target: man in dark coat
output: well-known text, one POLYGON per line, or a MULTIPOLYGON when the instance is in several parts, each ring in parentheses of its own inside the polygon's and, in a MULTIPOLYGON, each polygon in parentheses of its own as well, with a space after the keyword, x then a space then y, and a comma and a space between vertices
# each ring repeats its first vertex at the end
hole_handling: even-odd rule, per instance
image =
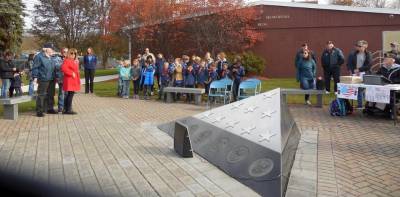
POLYGON ((34 64, 32 70, 32 76, 35 83, 38 82, 38 88, 37 93, 38 95, 36 101, 36 112, 38 117, 43 117, 46 110, 48 114, 54 114, 58 113, 54 109, 54 102, 55 88, 54 90, 55 84, 55 66, 56 62, 52 56, 54 52, 54 44, 48 43, 43 46, 43 51, 37 55, 34 59, 34 64))
POLYGON ((347 62, 347 67, 350 73, 353 74, 357 74, 357 75, 362 72, 369 72, 372 65, 372 57, 371 53, 367 50, 368 44, 366 41, 362 40, 358 41, 355 45, 355 50, 354 50, 349 54, 347 62))
POLYGON ((325 85, 327 93, 331 92, 330 91, 330 83, 332 77, 334 81, 334 90, 336 93, 337 89, 337 85, 340 81, 340 68, 341 66, 344 62, 344 56, 341 49, 335 47, 332 41, 328 41, 326 45, 326 48, 323 52, 321 58, 321 63, 324 73, 325 85))

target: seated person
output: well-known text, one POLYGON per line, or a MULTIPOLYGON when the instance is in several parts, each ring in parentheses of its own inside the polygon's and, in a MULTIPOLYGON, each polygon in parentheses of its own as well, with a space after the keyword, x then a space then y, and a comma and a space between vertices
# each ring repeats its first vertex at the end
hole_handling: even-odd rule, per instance
POLYGON ((395 84, 400 84, 400 65, 396 64, 395 63, 395 56, 392 54, 386 53, 385 56, 383 64, 379 70, 378 70, 377 74, 382 75, 389 82, 395 84))
MULTIPOLYGON (((385 56, 383 64, 376 74, 382 75, 387 81, 393 84, 400 84, 400 65, 396 64, 395 63, 395 56, 391 54, 387 53, 385 56)), ((392 106, 388 104, 380 103, 373 103, 367 102, 367 109, 371 110, 372 109, 378 109, 384 112, 385 115, 392 118, 394 118, 390 116, 392 115, 392 106)), ((396 103, 398 103, 400 98, 400 93, 396 93, 396 103)), ((391 92, 391 103, 393 103, 393 99, 392 94, 395 92, 391 92)))

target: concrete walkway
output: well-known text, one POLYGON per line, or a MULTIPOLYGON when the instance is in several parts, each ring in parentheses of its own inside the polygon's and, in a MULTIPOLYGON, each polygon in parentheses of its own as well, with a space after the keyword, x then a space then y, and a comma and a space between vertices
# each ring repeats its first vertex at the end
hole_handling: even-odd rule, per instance
POLYGON ((177 156, 173 149, 173 141, 169 136, 156 128, 157 123, 165 122, 203 111, 204 107, 182 104, 166 104, 158 102, 113 98, 104 98, 86 94, 77 94, 74 98, 74 110, 80 114, 73 116, 60 114, 56 115, 47 115, 43 118, 34 117, 34 113, 22 113, 17 121, 0 120, 0 166, 2 170, 17 173, 33 179, 60 185, 64 187, 84 192, 102 194, 109 196, 244 196, 258 196, 256 193, 198 156, 185 159, 177 156))

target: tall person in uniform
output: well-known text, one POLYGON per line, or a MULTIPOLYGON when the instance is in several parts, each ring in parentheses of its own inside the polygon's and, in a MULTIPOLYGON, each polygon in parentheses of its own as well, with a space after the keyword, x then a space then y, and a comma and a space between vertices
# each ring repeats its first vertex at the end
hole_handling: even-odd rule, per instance
POLYGON ((93 84, 95 72, 97 64, 97 59, 96 54, 95 56, 92 48, 88 48, 87 51, 87 55, 85 55, 83 59, 84 63, 84 67, 85 83, 85 93, 93 93, 93 89, 94 82, 93 84))
POLYGON ((36 113, 38 117, 43 117, 46 110, 48 114, 54 114, 58 113, 54 109, 54 94, 55 88, 54 90, 55 77, 55 63, 53 58, 52 58, 54 46, 52 43, 46 43, 43 47, 43 51, 35 56, 32 71, 32 76, 35 83, 38 83, 37 97, 36 102, 36 113))
POLYGON ((61 69, 64 75, 63 82, 63 89, 65 93, 64 104, 64 109, 63 114, 68 114, 72 115, 77 113, 72 110, 72 103, 75 92, 80 91, 80 83, 79 64, 75 61, 77 58, 77 50, 73 48, 69 49, 66 58, 63 63, 61 67, 61 69))
POLYGON ((331 78, 333 78, 334 84, 334 91, 337 92, 337 85, 340 81, 340 68, 341 66, 344 62, 344 57, 343 53, 341 49, 335 47, 333 42, 329 40, 326 44, 326 48, 323 52, 321 58, 321 63, 324 73, 325 85, 326 89, 326 93, 330 93, 330 86, 331 78))

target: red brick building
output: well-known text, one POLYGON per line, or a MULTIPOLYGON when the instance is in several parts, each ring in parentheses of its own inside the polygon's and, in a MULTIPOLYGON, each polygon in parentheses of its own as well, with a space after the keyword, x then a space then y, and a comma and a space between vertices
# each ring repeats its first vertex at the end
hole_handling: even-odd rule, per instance
MULTIPOLYGON (((264 1, 254 4, 263 16, 257 25, 259 30, 265 33, 264 41, 256 45, 252 50, 266 59, 267 63, 265 71, 265 75, 269 77, 291 77, 295 76, 294 61, 294 55, 302 43, 307 42, 312 50, 316 52, 318 62, 327 40, 334 41, 335 45, 343 50, 346 57, 353 48, 354 44, 357 40, 365 40, 369 42, 369 50, 373 52, 379 50, 387 49, 389 43, 393 41, 400 41, 400 10, 375 8, 364 8, 330 5, 325 5, 298 3, 290 3, 270 2, 264 1)), ((320 61, 317 66, 320 74, 321 72, 320 61)), ((342 70, 345 71, 345 65, 342 70)))
MULTIPOLYGON (((373 52, 380 50, 387 50, 390 42, 396 41, 400 41, 400 10, 377 8, 369 8, 353 7, 333 5, 323 5, 307 3, 289 3, 265 1, 258 1, 250 5, 248 9, 254 9, 262 15, 256 24, 256 29, 264 33, 264 40, 256 44, 251 50, 266 59, 266 67, 264 76, 271 77, 295 77, 295 71, 294 62, 295 54, 303 43, 308 43, 311 50, 315 52, 317 57, 318 73, 322 73, 322 69, 320 65, 320 56, 325 46, 327 40, 333 41, 337 47, 343 50, 346 57, 353 48, 354 44, 357 40, 365 40, 369 42, 369 50, 373 52)), ((347 69, 343 65, 343 73, 347 69)), ((129 29, 133 27, 125 27, 129 29)))

